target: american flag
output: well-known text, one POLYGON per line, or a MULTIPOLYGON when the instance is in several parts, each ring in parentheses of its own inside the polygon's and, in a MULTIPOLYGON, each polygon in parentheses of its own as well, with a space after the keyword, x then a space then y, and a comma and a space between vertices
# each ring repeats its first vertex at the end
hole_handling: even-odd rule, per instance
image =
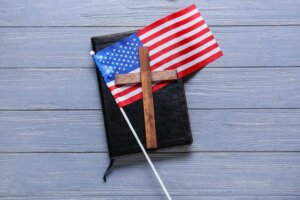
MULTIPOLYGON (((206 65, 215 60, 223 55, 213 35, 195 5, 191 6, 167 16, 149 25, 126 38, 98 52, 94 56, 94 60, 104 80, 120 108, 132 103, 142 98, 142 90, 140 84, 117 86, 115 84, 115 74, 136 73, 140 71, 138 49, 141 46, 147 46, 149 50, 150 65, 151 71, 156 71, 176 69, 178 74, 178 79, 202 68, 206 65)), ((161 82, 152 85, 153 92, 167 85, 169 82, 161 82)))

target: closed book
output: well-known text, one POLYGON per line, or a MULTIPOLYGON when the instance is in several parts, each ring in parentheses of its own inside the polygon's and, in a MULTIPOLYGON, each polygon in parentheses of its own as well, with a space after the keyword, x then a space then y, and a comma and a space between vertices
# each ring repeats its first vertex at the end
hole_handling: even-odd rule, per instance
MULTIPOLYGON (((159 90, 153 93, 157 142, 157 149, 151 149, 152 152, 161 149, 188 145, 192 143, 192 136, 184 87, 182 80, 178 79, 159 90)), ((116 157, 139 153, 141 151, 134 137, 112 95, 98 70, 96 70, 99 84, 99 88, 107 141, 109 155, 112 162, 116 157)), ((146 149, 145 127, 144 123, 143 100, 141 99, 124 107, 123 108, 137 133, 139 138, 145 147, 146 149)), ((92 37, 92 42, 93 50, 97 52, 118 41, 132 34, 134 32, 127 32, 123 33, 92 37)))

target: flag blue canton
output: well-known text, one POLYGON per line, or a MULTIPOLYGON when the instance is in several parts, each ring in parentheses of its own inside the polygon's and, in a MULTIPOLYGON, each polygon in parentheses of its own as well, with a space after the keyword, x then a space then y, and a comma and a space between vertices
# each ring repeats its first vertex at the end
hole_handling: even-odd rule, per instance
POLYGON ((108 83, 115 79, 115 74, 126 74, 140 67, 139 60, 138 49, 142 44, 137 34, 134 33, 128 37, 123 39, 116 43, 98 52, 94 57, 97 66, 103 77, 105 82, 108 83))

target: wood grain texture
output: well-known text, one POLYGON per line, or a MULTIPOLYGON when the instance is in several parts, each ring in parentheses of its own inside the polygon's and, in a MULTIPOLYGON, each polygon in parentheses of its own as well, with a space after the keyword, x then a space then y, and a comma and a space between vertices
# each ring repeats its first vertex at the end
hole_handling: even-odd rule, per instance
MULTIPOLYGON (((141 200, 139 199, 148 200, 157 200, 164 199, 166 198, 162 195, 152 196, 142 196, 144 195, 136 196, 128 195, 124 196, 110 195, 109 196, 105 195, 88 195, 90 196, 84 195, 52 195, 54 196, 49 195, 47 196, 25 196, 11 197, 13 196, 7 197, 1 197, 1 200, 41 200, 39 199, 51 200, 55 199, 56 200, 77 200, 82 199, 97 200, 101 199, 110 200, 141 200)), ((197 196, 188 196, 172 195, 172 199, 173 198, 177 200, 199 200, 200 197, 201 199, 202 200, 299 200, 300 196, 263 196, 265 195, 259 196, 203 196, 205 195, 197 196)))
POLYGON ((209 25, 273 25, 300 24, 300 15, 298 9, 300 5, 299 0, 290 0, 282 2, 281 0, 255 0, 244 2, 237 0, 225 0, 221 3, 217 0, 205 0, 197 1, 193 0, 183 1, 162 1, 158 0, 146 1, 142 3, 138 0, 129 1, 125 0, 116 1, 112 0, 106 1, 91 0, 87 2, 83 2, 79 0, 66 0, 62 1, 58 0, 41 0, 35 3, 19 0, 2 0, 0 6, 0 12, 3 17, 0 18, 0 26, 145 26, 171 13, 195 3, 204 17, 207 21, 209 25))
POLYGON ((130 73, 126 74, 115 74, 115 83, 116 85, 133 84, 141 83, 141 77, 140 73, 130 73))
MULTIPOLYGON (((28 196, 85 195, 115 195, 119 196, 134 195, 144 196, 153 195, 164 195, 151 172, 151 170, 142 156, 127 157, 117 161, 114 173, 111 174, 107 183, 102 182, 101 177, 108 163, 107 154, 79 154, 75 153, 69 154, 0 154, 0 190, 1 196, 7 197, 12 196, 28 196)), ((300 172, 300 160, 299 153, 205 153, 163 154, 151 156, 171 195, 190 196, 252 196, 256 195, 275 196, 284 195, 299 196, 300 172)))
POLYGON ((155 119, 154 107, 153 98, 152 85, 152 81, 150 67, 150 63, 148 53, 149 52, 148 47, 139 47, 139 52, 140 68, 141 84, 143 99, 143 105, 144 119, 145 125, 146 143, 147 149, 152 149, 157 148, 156 130, 155 119))
POLYGON ((196 74, 191 78, 186 81, 185 85, 188 103, 189 108, 299 108, 300 102, 299 100, 300 88, 299 80, 300 76, 300 68, 293 68, 283 67, 281 68, 262 68, 230 69, 212 69, 206 68, 196 74))
POLYGON ((3 95, 0 99, 0 109, 44 109, 91 109, 92 107, 98 109, 100 108, 100 99, 96 74, 96 69, 78 69, 74 70, 70 69, 46 69, 42 70, 36 69, 18 69, 12 70, 8 69, 0 70, 0 78, 1 82, 0 87, 0 94, 3 95), (58 106, 62 103, 65 106, 58 106))
POLYGON ((167 81, 176 80, 177 78, 177 70, 163 70, 161 71, 153 71, 151 72, 151 76, 152 82, 167 81))
MULTIPOLYGON (((0 68, 76 68, 93 68, 94 65, 89 54, 91 48, 90 37, 95 36, 133 30, 137 28, 119 27, 107 27, 103 28, 87 27, 76 28, 72 27, 66 28, 62 27, 58 28, 49 28, 45 27, 41 28, 8 28, 2 27, 0 30, 0 52, 5 52, 0 54, 0 68)), ((250 67, 254 66, 259 67, 266 67, 275 66, 279 67, 286 66, 300 66, 300 48, 298 44, 300 43, 300 26, 255 26, 235 27, 210 27, 224 53, 223 57, 215 62, 211 63, 208 67, 250 67)))
MULTIPOLYGON (((187 148, 171 149, 163 150, 169 152, 188 152, 211 151, 277 151, 300 151, 300 110, 298 109, 232 109, 227 110, 189 110, 194 143, 187 148)), ((107 147, 104 129, 102 114, 101 110, 89 111, 71 111, 0 111, 0 131, 1 135, 0 146, 0 153, 49 152, 103 152, 107 152, 107 147)))
MULTIPOLYGON (((283 68, 206 68, 197 73, 185 81, 185 86, 188 104, 189 108, 201 109, 208 108, 300 108, 300 98, 299 94, 300 90, 300 68, 288 67, 283 68)), ((16 69, 12 70, 8 69, 0 69, 0 93, 2 96, 0 99, 0 109, 4 110, 49 109, 97 109, 101 108, 95 69, 16 69)))

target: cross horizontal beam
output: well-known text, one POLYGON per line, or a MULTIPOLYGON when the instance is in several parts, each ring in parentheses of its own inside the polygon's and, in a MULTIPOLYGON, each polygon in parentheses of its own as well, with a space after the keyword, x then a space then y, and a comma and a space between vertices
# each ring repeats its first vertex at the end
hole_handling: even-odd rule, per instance
MULTIPOLYGON (((140 73, 131 73, 129 74, 117 74, 115 77, 115 83, 116 85, 131 84, 141 83, 141 77, 140 73)), ((163 81, 176 80, 177 78, 177 74, 176 70, 166 70, 162 71, 155 71, 151 72, 151 80, 152 82, 163 81)))
POLYGON ((148 149, 152 149, 157 148, 157 141, 156 134, 155 119, 153 99, 152 86, 152 82, 157 81, 169 81, 177 79, 177 74, 176 70, 172 70, 158 71, 151 72, 148 51, 149 53, 148 47, 139 47, 138 52, 139 50, 140 72, 136 73, 124 74, 119 74, 115 75, 115 85, 132 84, 136 84, 140 83, 142 88, 143 101, 144 117, 145 123, 146 141, 146 145, 148 149))

